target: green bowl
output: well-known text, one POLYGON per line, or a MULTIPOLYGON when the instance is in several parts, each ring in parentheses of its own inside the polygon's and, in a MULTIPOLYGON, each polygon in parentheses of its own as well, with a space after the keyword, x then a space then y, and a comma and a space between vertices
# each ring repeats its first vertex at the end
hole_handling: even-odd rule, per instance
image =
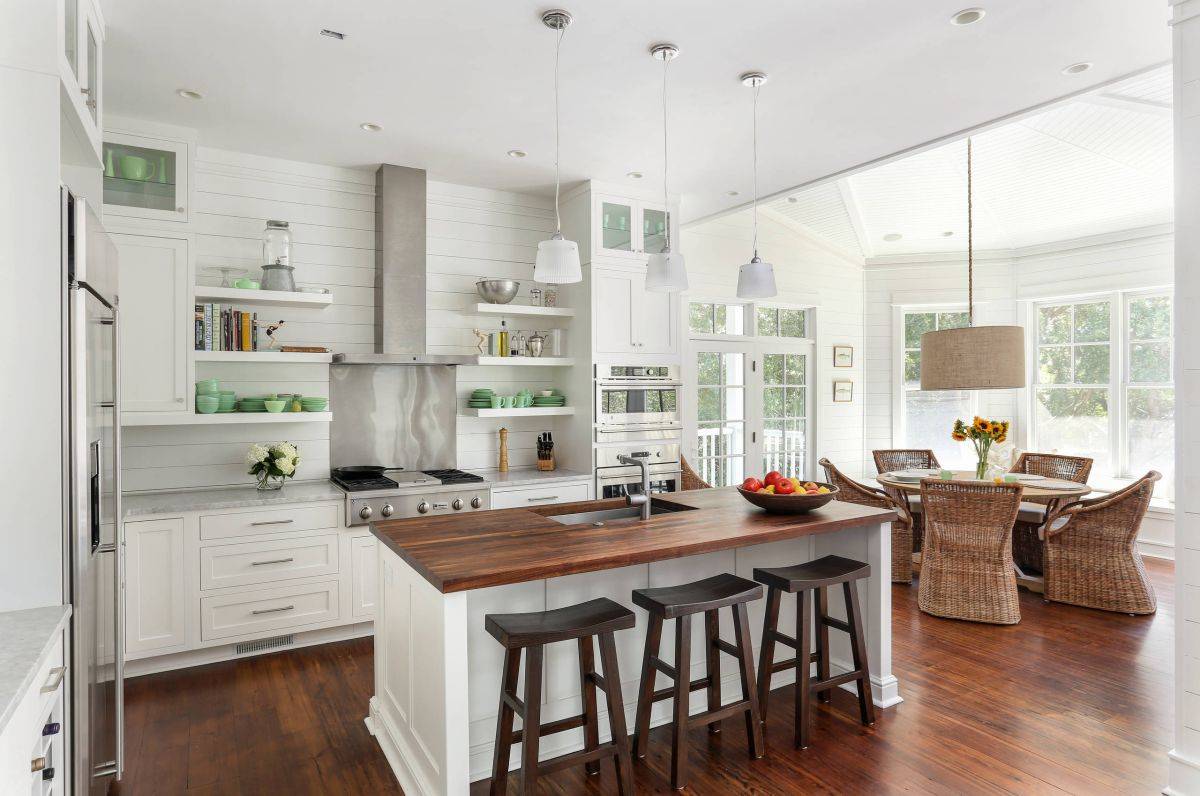
POLYGON ((196 394, 201 395, 218 394, 219 390, 219 380, 214 378, 212 379, 197 380, 196 385, 196 394))
POLYGON ((281 400, 271 400, 264 403, 265 408, 268 413, 278 413, 282 412, 288 402, 281 400))
POLYGON ((197 413, 204 414, 208 414, 215 413, 219 407, 219 400, 214 396, 201 394, 196 396, 195 403, 197 413))

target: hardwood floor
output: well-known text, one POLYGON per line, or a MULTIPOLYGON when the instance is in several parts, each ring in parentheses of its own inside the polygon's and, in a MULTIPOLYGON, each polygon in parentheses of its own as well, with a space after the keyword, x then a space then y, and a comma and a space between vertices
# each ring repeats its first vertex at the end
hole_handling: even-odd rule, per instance
MULTIPOLYGON (((1166 781, 1166 754, 1171 741, 1174 604, 1170 562, 1146 561, 1160 601, 1154 617, 1133 617, 1041 602, 1040 596, 1021 591, 1022 623, 1009 627, 979 625, 924 616, 916 609, 916 586, 893 586, 894 667, 905 703, 880 713, 873 729, 859 726, 854 696, 839 689, 831 706, 818 705, 813 724, 813 746, 801 753, 791 749, 791 687, 776 692, 766 735, 767 757, 748 761, 743 722, 729 719, 718 736, 697 728, 691 735, 691 792, 699 794, 872 793, 911 791, 926 793, 1157 793, 1166 781)), ((399 794, 382 754, 362 722, 372 690, 372 646, 369 638, 132 679, 127 685, 127 773, 119 794, 399 794)), ((638 792, 670 792, 669 727, 653 730, 647 758, 634 765, 638 792)), ((615 793, 616 775, 608 762, 596 778, 568 769, 543 780, 543 793, 615 793)), ((477 783, 471 793, 486 793, 486 783, 477 783)))

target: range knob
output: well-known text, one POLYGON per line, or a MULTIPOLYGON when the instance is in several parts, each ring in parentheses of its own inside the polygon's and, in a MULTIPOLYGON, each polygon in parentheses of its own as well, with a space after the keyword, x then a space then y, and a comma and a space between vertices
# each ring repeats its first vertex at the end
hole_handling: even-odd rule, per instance
POLYGON ((472 508, 477 509, 481 508, 482 502, 480 497, 476 496, 471 500, 470 504, 472 508))
POLYGON ((464 505, 463 500, 456 498, 452 503, 452 508, 457 511, 462 509, 464 505))
POLYGON ((390 517, 394 512, 394 507, 389 503, 385 503, 381 509, 381 512, 384 517, 390 517))
POLYGON ((373 509, 369 506, 365 506, 360 510, 359 515, 361 519, 366 520, 370 518, 373 514, 373 509))
POLYGON ((423 514, 428 513, 430 507, 428 503, 423 500, 417 507, 418 513, 423 514))

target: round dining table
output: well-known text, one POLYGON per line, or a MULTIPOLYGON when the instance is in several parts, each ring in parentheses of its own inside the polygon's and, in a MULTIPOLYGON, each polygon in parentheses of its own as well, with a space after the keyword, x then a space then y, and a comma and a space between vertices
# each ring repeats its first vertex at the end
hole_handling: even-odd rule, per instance
MULTIPOLYGON (((1047 479, 1021 483, 1024 487, 1023 499, 1039 498, 1046 499, 1079 498, 1088 494, 1093 490, 1087 485, 1061 479, 1045 478, 1047 479)), ((877 481, 883 487, 898 490, 907 494, 920 494, 920 481, 895 478, 892 473, 884 472, 875 477, 877 481)), ((953 480, 966 481, 978 483, 995 483, 990 479, 981 482, 974 478, 974 471, 955 471, 953 480)), ((937 479, 937 475, 929 477, 937 479)))

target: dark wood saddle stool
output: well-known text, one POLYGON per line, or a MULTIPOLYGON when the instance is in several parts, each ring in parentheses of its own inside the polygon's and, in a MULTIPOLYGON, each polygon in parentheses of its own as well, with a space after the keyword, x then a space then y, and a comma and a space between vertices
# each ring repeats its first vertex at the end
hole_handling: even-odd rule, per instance
POLYGON ((869 564, 831 555, 805 564, 779 568, 756 568, 752 574, 755 580, 768 586, 768 592, 759 663, 759 701, 764 722, 766 718, 772 674, 794 667, 796 674, 795 699, 795 747, 803 750, 809 743, 809 716, 812 693, 817 693, 823 701, 829 702, 834 687, 853 681, 857 682, 861 722, 865 724, 874 724, 874 714, 860 605, 855 581, 871 576, 869 564), (854 670, 835 676, 830 676, 829 633, 830 626, 849 634, 854 670), (794 638, 779 632, 777 627, 781 596, 784 592, 797 594, 796 634, 794 638), (848 620, 844 621, 828 616, 828 587, 842 584, 848 620), (776 641, 796 650, 796 657, 781 661, 773 661, 776 641), (818 680, 810 678, 810 664, 818 663, 818 680), (816 650, 811 649, 814 625, 816 629, 816 650))
POLYGON ((682 789, 687 781, 687 734, 690 727, 707 724, 711 733, 720 732, 720 720, 744 712, 751 758, 761 758, 765 750, 753 666, 752 649, 745 603, 762 597, 761 585, 731 574, 722 574, 679 586, 633 590, 633 603, 649 611, 650 621, 643 659, 635 726, 634 752, 637 757, 645 757, 652 704, 661 700, 674 698, 672 737, 672 787, 682 789), (743 699, 721 707, 720 652, 730 654, 739 662, 743 699), (690 681, 691 641, 691 618, 696 613, 704 613, 707 672, 704 678, 690 681), (663 621, 676 618, 675 666, 665 663, 659 656, 663 621), (737 643, 731 644, 719 638, 719 608, 731 607, 737 643), (707 712, 689 717, 690 692, 707 689, 707 712), (658 671, 674 680, 671 686, 658 690, 654 686, 658 671))
POLYGON ((509 769, 511 744, 523 743, 520 773, 520 794, 536 794, 538 776, 582 763, 589 774, 599 773, 599 759, 615 756, 619 794, 633 794, 632 765, 613 633, 635 626, 635 613, 611 600, 601 598, 549 611, 514 614, 494 614, 485 616, 485 629, 504 646, 505 652, 490 794, 505 794, 509 769), (544 645, 572 639, 578 640, 583 713, 541 725, 540 720, 544 645), (585 749, 539 763, 539 737, 580 727, 584 728, 585 749), (612 742, 599 745, 596 687, 603 689, 607 700, 612 742), (516 695, 522 649, 526 659, 524 701, 516 695), (593 638, 598 636, 603 676, 595 671, 593 638), (523 729, 513 731, 514 714, 522 716, 523 729))

